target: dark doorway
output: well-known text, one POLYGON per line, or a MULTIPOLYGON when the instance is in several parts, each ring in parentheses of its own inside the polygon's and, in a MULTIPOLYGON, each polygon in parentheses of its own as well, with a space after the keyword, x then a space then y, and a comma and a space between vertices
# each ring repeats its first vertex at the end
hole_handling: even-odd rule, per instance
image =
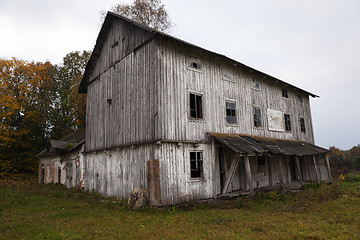
POLYGON ((296 165, 295 158, 294 156, 290 156, 290 168, 291 180, 296 180, 296 165))

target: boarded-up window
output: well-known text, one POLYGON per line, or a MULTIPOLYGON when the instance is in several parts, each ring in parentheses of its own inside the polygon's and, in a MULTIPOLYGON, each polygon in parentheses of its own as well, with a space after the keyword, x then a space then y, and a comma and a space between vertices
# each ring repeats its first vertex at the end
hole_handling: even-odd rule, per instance
POLYGON ((285 130, 287 131, 291 131, 291 125, 290 114, 284 114, 285 126, 285 130))
POLYGON ((254 126, 256 127, 260 127, 262 126, 261 121, 261 111, 259 107, 253 107, 253 114, 254 126))
POLYGON ((274 131, 283 132, 284 130, 283 112, 277 110, 271 109, 267 109, 268 128, 269 130, 274 131))
POLYGON ((203 118, 202 109, 202 95, 200 94, 190 93, 190 117, 194 119, 201 119, 203 118))
POLYGON ((202 72, 202 67, 201 60, 198 58, 191 56, 189 56, 187 60, 187 68, 193 70, 199 71, 202 72))
POLYGON ((203 152, 199 151, 193 151, 191 152, 190 153, 190 166, 191 170, 190 177, 193 178, 202 178, 204 177, 203 168, 203 152))
POLYGON ((286 89, 282 89, 282 97, 287 98, 288 98, 288 91, 286 89))
POLYGON ((226 119, 227 123, 233 123, 231 124, 237 123, 236 112, 236 102, 226 101, 226 119))
POLYGON ((304 118, 301 118, 300 116, 299 120, 300 124, 300 128, 301 132, 305 133, 306 131, 305 127, 305 123, 304 118))

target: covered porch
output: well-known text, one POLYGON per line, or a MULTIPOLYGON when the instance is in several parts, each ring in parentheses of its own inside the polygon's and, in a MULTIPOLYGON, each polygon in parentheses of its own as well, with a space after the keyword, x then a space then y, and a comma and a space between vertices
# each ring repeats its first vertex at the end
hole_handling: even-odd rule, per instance
POLYGON ((274 189, 289 190, 299 188, 304 184, 311 181, 321 182, 322 181, 332 182, 329 161, 327 156, 328 150, 302 141, 287 140, 229 133, 208 133, 213 137, 213 141, 218 144, 217 153, 218 174, 219 178, 218 185, 218 196, 230 196, 234 194, 248 194, 252 197, 256 191, 261 191, 274 189))

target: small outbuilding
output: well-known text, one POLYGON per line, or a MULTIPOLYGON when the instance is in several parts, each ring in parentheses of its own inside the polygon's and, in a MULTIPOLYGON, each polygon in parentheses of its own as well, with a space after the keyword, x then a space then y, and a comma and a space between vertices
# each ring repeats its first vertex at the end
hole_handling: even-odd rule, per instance
POLYGON ((39 172, 38 183, 60 183, 64 185, 68 188, 83 188, 84 182, 84 157, 83 155, 85 139, 85 129, 80 129, 69 134, 58 140, 50 140, 50 146, 37 155, 39 159, 39 172))

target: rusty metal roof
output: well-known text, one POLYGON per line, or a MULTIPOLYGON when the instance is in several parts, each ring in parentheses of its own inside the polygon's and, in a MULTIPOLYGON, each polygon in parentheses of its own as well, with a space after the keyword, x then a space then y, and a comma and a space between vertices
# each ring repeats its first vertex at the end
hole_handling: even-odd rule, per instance
POLYGON ((209 134, 214 137, 218 141, 239 154, 258 155, 268 154, 275 155, 283 154, 284 155, 297 155, 299 156, 314 155, 328 152, 328 150, 309 143, 303 141, 293 140, 289 140, 273 138, 260 137, 260 136, 245 135, 234 133, 216 133, 210 132, 209 134))

